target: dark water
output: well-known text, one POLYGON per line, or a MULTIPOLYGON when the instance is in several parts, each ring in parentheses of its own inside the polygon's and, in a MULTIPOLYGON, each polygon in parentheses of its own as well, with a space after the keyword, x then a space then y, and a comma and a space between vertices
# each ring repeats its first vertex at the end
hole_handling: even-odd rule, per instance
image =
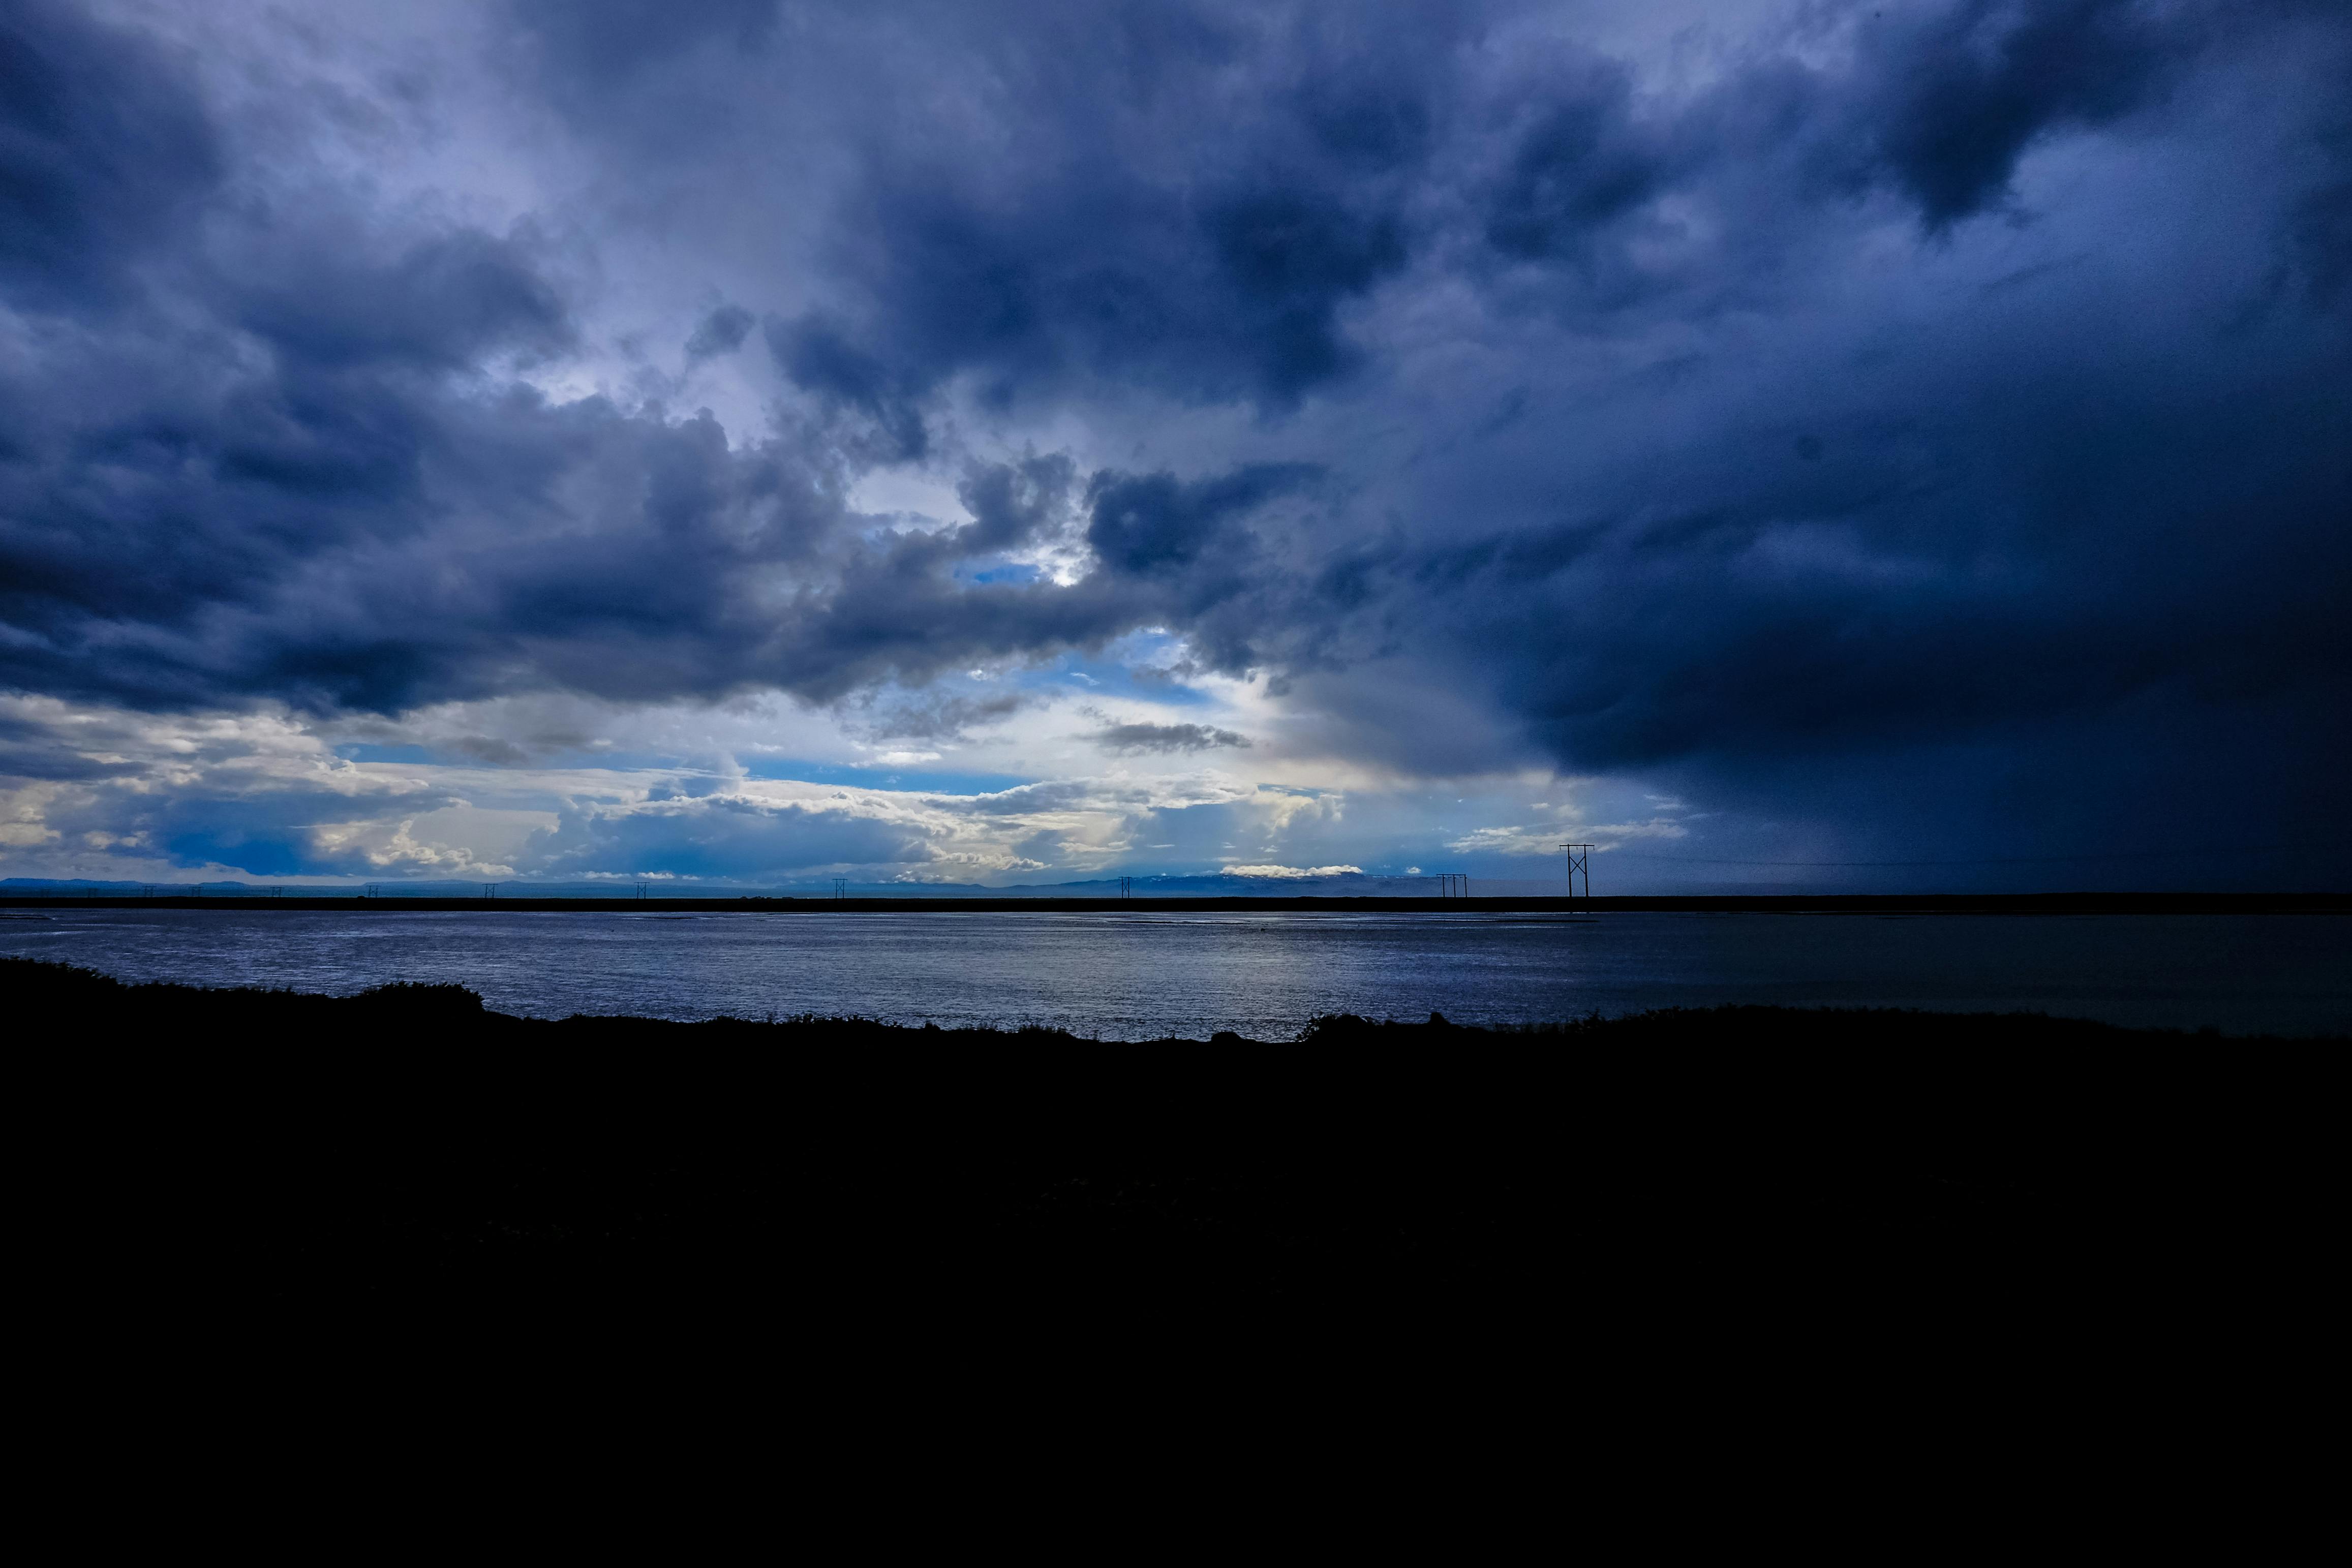
POLYGON ((463 982, 497 1010, 553 1018, 582 1011, 680 1018, 845 1013, 947 1025, 1043 1022, 1109 1038, 1202 1037, 1218 1029, 1285 1039, 1318 1012, 1513 1023, 1730 1002, 1899 1006, 1953 1010, 2030 1009, 2132 1025, 2298 1034, 2352 1030, 2352 920, 2333 916, 1920 916, 1613 914, 1574 920, 1548 915, 915 914, 845 915, 91 911, 0 921, 0 953, 69 960, 123 977, 346 993, 395 979, 463 982))

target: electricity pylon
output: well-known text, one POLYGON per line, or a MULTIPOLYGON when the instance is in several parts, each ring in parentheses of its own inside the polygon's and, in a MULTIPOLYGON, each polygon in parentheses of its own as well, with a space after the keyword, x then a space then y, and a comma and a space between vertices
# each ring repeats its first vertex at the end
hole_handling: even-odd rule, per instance
POLYGON ((1559 846, 1568 855, 1568 895, 1572 904, 1577 895, 1577 879, 1580 873, 1583 878, 1583 895, 1589 904, 1591 895, 1589 873, 1589 854, 1595 846, 1589 843, 1563 843, 1559 846))

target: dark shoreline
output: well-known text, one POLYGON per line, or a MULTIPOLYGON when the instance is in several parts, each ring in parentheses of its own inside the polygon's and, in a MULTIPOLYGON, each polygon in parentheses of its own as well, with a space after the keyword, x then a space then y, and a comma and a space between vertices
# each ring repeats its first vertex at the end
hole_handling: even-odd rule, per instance
POLYGON ((153 896, 0 895, 0 909, 185 909, 297 912, 756 913, 828 915, 882 913, 1748 913, 1896 915, 2352 915, 2352 894, 2075 893, 2018 894, 1614 896, 1596 898, 1471 896, 1463 898, 1276 896, 1086 898, 1046 897, 705 898, 592 899, 588 898, 347 896, 189 896, 164 893, 153 896))
POLYGON ((0 994, 18 1020, 73 1029, 303 1029, 323 1031, 336 1042, 399 1047, 404 1030, 431 1031, 406 1048, 446 1047, 462 1038, 469 1043, 533 1042, 571 1035, 668 1044, 678 1035, 762 1038, 787 1043, 1043 1045, 1117 1052, 1235 1046, 1281 1051, 1370 1042, 1493 1046, 1540 1040, 1659 1044, 1817 1040, 1955 1041, 1973 1036, 2007 1046, 2242 1045, 2276 1048, 2352 1045, 2352 1036, 2227 1036, 2216 1030, 2136 1028, 2037 1012, 1944 1012, 1906 1008, 1729 1005, 1501 1026, 1463 1025, 1433 1013, 1427 1020, 1370 1019, 1350 1015, 1318 1016, 1296 1039, 1261 1040, 1221 1030, 1205 1041, 1177 1036, 1142 1041, 1109 1040, 1042 1024, 1011 1028, 898 1024, 854 1015, 671 1019, 624 1014, 576 1014, 557 1020, 488 1010, 478 994, 461 985, 400 982, 342 997, 283 988, 194 987, 173 981, 133 982, 60 961, 0 956, 0 994))
POLYGON ((2018 1015, 1725 1007, 1507 1031, 1328 1018, 1294 1041, 1092 1042, 1059 1031, 912 1029, 855 1019, 522 1019, 488 1012, 462 987, 395 986, 349 998, 129 984, 59 965, 0 959, 20 1114, 51 1153, 35 1206, 87 1261, 101 1315, 148 1298, 150 1276, 225 1323, 368 1343, 709 1343, 775 1332, 901 1347, 1050 1333, 1186 1343, 1215 1325, 1534 1344, 1571 1309, 1594 1331, 1688 1339, 1820 1333, 1870 1301, 1870 1333, 1960 1333, 1946 1354, 2003 1354, 2066 1292, 2096 1294, 2137 1322, 2193 1263, 2275 1312, 2308 1311, 2341 1176, 2336 1110, 2345 1041, 2221 1039, 2018 1015))

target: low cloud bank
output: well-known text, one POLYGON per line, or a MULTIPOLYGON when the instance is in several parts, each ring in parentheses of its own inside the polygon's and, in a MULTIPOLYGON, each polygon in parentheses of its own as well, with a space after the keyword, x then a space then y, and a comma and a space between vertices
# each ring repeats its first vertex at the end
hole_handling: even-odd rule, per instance
POLYGON ((1306 868, 1276 864, 1231 865, 1222 869, 1222 875, 1243 878, 1294 880, 1363 874, 1361 867, 1344 864, 1306 868))

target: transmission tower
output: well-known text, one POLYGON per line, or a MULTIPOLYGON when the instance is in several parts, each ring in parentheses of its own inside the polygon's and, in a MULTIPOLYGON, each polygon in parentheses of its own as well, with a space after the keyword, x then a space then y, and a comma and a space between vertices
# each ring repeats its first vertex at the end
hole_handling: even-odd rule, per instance
POLYGON ((1583 881, 1583 896, 1589 903, 1591 897, 1589 872, 1589 855, 1595 846, 1589 843, 1563 843, 1559 846, 1568 855, 1568 895, 1572 904, 1577 895, 1578 877, 1581 874, 1583 881))

